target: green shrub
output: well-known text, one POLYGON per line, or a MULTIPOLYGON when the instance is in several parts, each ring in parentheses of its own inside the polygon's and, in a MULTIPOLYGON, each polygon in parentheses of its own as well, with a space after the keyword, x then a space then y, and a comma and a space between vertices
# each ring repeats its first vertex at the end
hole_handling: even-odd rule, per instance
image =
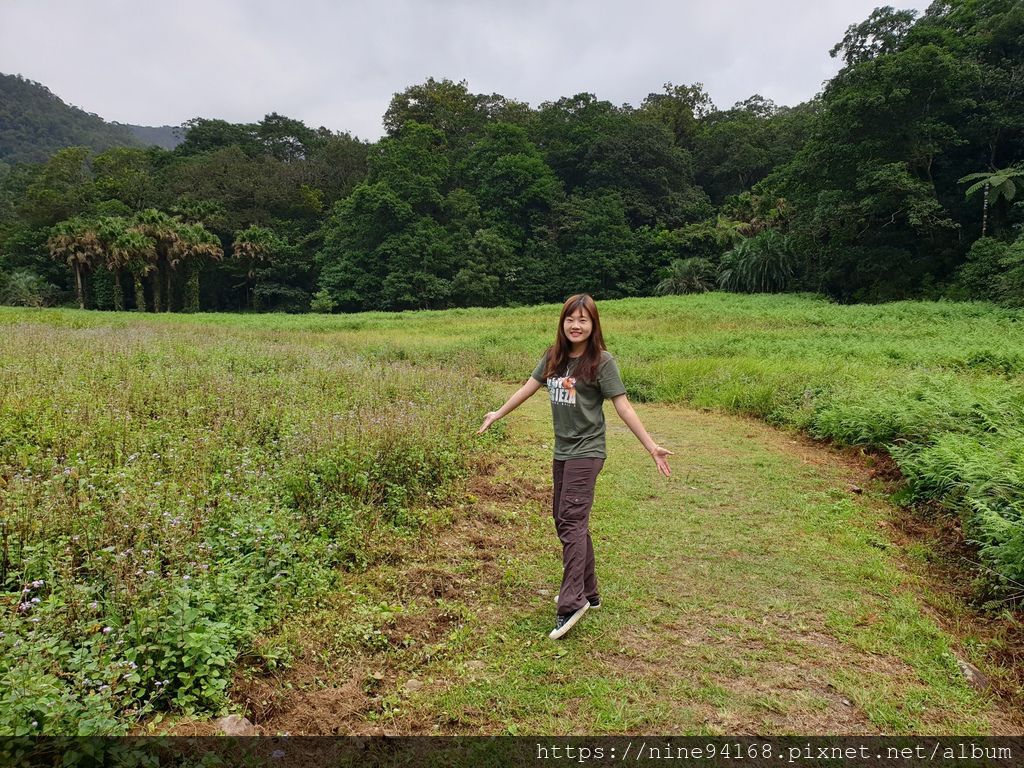
POLYGON ((958 269, 956 283, 966 293, 966 297, 972 299, 987 300, 997 296, 1000 277, 1004 270, 1001 261, 1005 257, 1008 247, 1006 243, 990 237, 977 239, 972 245, 967 256, 967 261, 958 269))
POLYGON ((16 270, 9 274, 0 273, 0 304, 31 307, 53 306, 57 299, 57 292, 54 286, 50 285, 40 276, 28 270, 16 270))
POLYGON ((769 229, 747 238, 743 238, 732 250, 723 255, 719 268, 718 281, 723 289, 751 292, 763 292, 783 290, 794 274, 795 260, 787 237, 776 230, 769 229))
POLYGON ((314 294, 310 304, 310 311, 316 313, 321 313, 328 314, 332 313, 336 306, 335 302, 328 291, 324 289, 320 289, 314 294))
POLYGON ((662 271, 661 279, 654 291, 660 295, 696 293, 715 289, 715 268, 711 261, 704 258, 695 257, 684 259, 674 259, 667 268, 662 271))

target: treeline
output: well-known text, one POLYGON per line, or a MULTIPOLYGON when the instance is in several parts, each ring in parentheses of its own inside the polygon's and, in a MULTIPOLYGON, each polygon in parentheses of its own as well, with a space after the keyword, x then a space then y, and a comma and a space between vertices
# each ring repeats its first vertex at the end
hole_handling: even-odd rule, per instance
POLYGON ((923 15, 880 7, 832 48, 845 66, 810 103, 781 108, 756 95, 726 110, 716 109, 701 85, 667 85, 632 108, 581 94, 532 107, 497 94, 474 94, 464 84, 430 79, 395 95, 384 117, 385 137, 373 144, 274 114, 253 125, 197 118, 186 125, 185 141, 173 150, 117 148, 96 155, 82 148, 63 149, 44 164, 13 166, 0 180, 0 295, 10 303, 69 301, 96 308, 322 311, 504 305, 556 301, 578 290, 603 298, 710 290, 817 292, 843 302, 946 297, 1024 304, 1024 204, 1016 192, 1024 177, 1024 5, 1013 0, 952 0, 933 3, 923 15), (154 236, 158 219, 165 239, 154 236))

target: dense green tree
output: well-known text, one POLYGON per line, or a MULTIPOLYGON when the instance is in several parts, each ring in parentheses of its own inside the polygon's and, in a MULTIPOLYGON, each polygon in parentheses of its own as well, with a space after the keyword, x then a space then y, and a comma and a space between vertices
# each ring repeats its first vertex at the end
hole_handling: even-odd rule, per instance
POLYGON ((973 243, 965 262, 958 270, 957 279, 957 288, 964 293, 960 298, 980 300, 989 299, 999 294, 999 285, 1004 269, 1002 262, 1007 255, 1008 244, 994 238, 982 237, 973 243))
POLYGON ((981 238, 972 245, 967 259, 958 272, 955 298, 993 300, 1011 306, 1024 306, 1024 235, 1011 243, 988 237, 981 238))
POLYGON ((79 308, 86 309, 85 276, 95 268, 103 263, 104 253, 96 223, 83 218, 77 217, 61 222, 54 226, 47 243, 51 256, 55 259, 62 261, 70 266, 74 272, 76 296, 79 308))
POLYGON ((444 220, 448 188, 452 171, 444 135, 439 129, 412 121, 405 123, 399 132, 382 140, 368 159, 368 175, 348 199, 339 204, 325 228, 324 245, 317 257, 322 270, 320 284, 343 309, 377 307, 396 309, 444 305, 449 299, 454 268, 454 258, 444 220))
POLYGON ((701 83, 685 86, 666 83, 664 87, 664 93, 651 93, 642 102, 640 110, 642 116, 647 117, 665 126, 670 131, 676 145, 687 150, 693 150, 700 130, 700 123, 714 111, 714 106, 710 97, 705 91, 701 83))
POLYGON ((341 133, 321 137, 308 160, 302 167, 301 182, 319 193, 320 209, 318 213, 329 212, 337 201, 351 193, 356 184, 365 178, 370 144, 353 137, 347 133, 341 133))
POLYGON ((515 293, 513 281, 509 280, 509 271, 515 260, 515 245, 495 229, 478 229, 468 245, 466 258, 452 280, 452 298, 456 303, 469 306, 493 306, 499 303, 503 294, 507 296, 515 293))
POLYGON ((325 225, 324 242, 317 258, 320 269, 320 287, 327 291, 340 309, 348 311, 379 307, 382 299, 381 286, 388 270, 388 264, 377 248, 387 239, 401 232, 417 218, 411 206, 382 182, 364 182, 357 186, 350 197, 338 203, 334 213, 325 225))
POLYGON ((184 157, 205 154, 234 147, 239 149, 246 155, 255 156, 261 153, 262 148, 255 134, 255 127, 250 124, 235 124, 219 119, 196 118, 186 122, 183 126, 185 133, 184 139, 174 150, 175 156, 184 157))
POLYGON ((523 129, 506 123, 495 123, 488 127, 483 137, 473 145, 465 161, 465 178, 475 191, 475 196, 486 219, 494 225, 507 225, 527 230, 538 217, 545 216, 562 195, 561 185, 523 129))
POLYGON ((159 206, 162 202, 156 173, 162 163, 162 157, 170 154, 157 148, 142 149, 136 148, 113 148, 92 159, 92 170, 96 195, 99 200, 116 200, 122 203, 133 213, 147 208, 159 206))
POLYGON ((641 276, 639 271, 640 255, 637 242, 627 220, 625 206, 620 196, 613 192, 604 192, 593 196, 573 195, 560 208, 558 226, 558 241, 563 254, 558 274, 560 283, 568 293, 585 292, 601 298, 617 298, 637 293, 641 276))
POLYGON ((874 10, 866 21, 849 26, 843 39, 830 50, 830 54, 833 58, 841 56, 847 67, 873 59, 882 54, 894 53, 914 22, 917 12, 912 10, 896 10, 889 5, 874 10))
POLYGON ((585 184, 588 190, 613 190, 621 196, 631 227, 660 224, 671 227, 683 224, 695 214, 710 214, 710 207, 699 205, 704 194, 693 195, 693 163, 689 152, 674 145, 670 131, 652 122, 624 115, 611 123, 603 133, 597 137, 585 156, 587 175, 585 184))
POLYGON ((756 95, 726 111, 712 113, 703 120, 696 141, 695 154, 698 180, 711 196, 712 201, 719 204, 728 196, 741 193, 762 179, 777 165, 789 159, 794 152, 786 153, 785 147, 779 146, 777 125, 773 119, 779 114, 773 102, 756 95))
POLYGON ((265 117, 255 128, 255 135, 265 153, 280 161, 291 162, 309 158, 323 140, 323 135, 306 126, 303 122, 273 112, 265 117))
POLYGON ((164 175, 167 192, 176 200, 219 206, 227 215, 227 231, 237 231, 253 223, 265 225, 277 217, 289 218, 296 215, 307 215, 308 203, 300 187, 301 169, 266 155, 249 156, 240 146, 230 146, 182 159, 167 169, 164 175))
POLYGON ((261 226, 252 226, 235 235, 232 247, 233 257, 241 272, 241 283, 236 286, 245 288, 245 306, 250 309, 263 310, 304 311, 308 309, 312 290, 312 256, 304 252, 275 229, 261 226))
POLYGON ((96 191, 90 167, 90 151, 84 147, 69 147, 58 151, 45 163, 27 186, 19 211, 29 225, 33 227, 48 227, 66 219, 91 213, 96 198, 96 191))
POLYGON ((430 217, 420 217, 410 227, 385 239, 377 248, 378 257, 389 266, 381 288, 381 308, 392 310, 441 308, 449 305, 451 290, 451 276, 454 271, 455 262, 454 255, 444 229, 430 217))
POLYGON ((562 182, 568 194, 580 188, 586 189, 591 163, 594 159, 593 148, 596 142, 621 115, 622 111, 609 102, 598 100, 593 94, 581 93, 574 96, 540 104, 530 128, 532 138, 535 144, 542 149, 543 157, 562 182))
POLYGON ((451 164, 446 141, 442 132, 428 125, 409 121, 397 135, 382 139, 368 159, 367 182, 385 185, 410 206, 416 215, 425 216, 437 215, 440 211, 451 171, 451 164))
POLYGON ((544 158, 561 180, 567 193, 582 191, 594 195, 606 190, 615 190, 622 199, 632 227, 661 223, 671 227, 708 215, 711 211, 705 195, 694 186, 692 159, 688 150, 675 143, 670 125, 627 107, 620 108, 585 93, 540 105, 531 128, 535 143, 542 148, 544 158))
POLYGON ((996 288, 996 298, 1004 304, 1015 307, 1024 307, 1024 236, 1009 246, 1000 261, 1002 272, 996 288))
POLYGON ((987 155, 992 148, 981 144, 981 136, 995 143, 994 156, 1003 157, 1024 135, 1010 123, 994 129, 994 113, 1006 117, 1004 108, 978 109, 985 68, 991 64, 993 39, 982 31, 987 24, 1024 33, 1024 16, 999 0, 953 0, 935 5, 913 26, 905 30, 904 19, 876 13, 863 30, 849 34, 841 49, 851 51, 848 65, 826 87, 812 136, 790 164, 769 179, 797 211, 790 226, 803 257, 805 287, 848 300, 912 297, 923 285, 950 280, 966 249, 962 231, 973 223, 956 181, 980 166, 979 149, 987 155))
POLYGON ((472 94, 466 81, 456 83, 448 79, 436 80, 430 77, 424 83, 411 86, 394 95, 383 118, 384 126, 389 136, 398 136, 411 122, 427 125, 439 131, 449 145, 464 148, 471 137, 481 132, 492 119, 518 123, 527 120, 528 110, 525 105, 497 94, 472 94))

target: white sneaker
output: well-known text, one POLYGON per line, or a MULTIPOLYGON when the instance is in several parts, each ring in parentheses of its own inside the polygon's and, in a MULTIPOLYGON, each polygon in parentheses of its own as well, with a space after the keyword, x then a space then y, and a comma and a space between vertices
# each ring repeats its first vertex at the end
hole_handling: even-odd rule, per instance
POLYGON ((549 634, 550 639, 558 639, 568 632, 589 608, 589 603, 586 603, 570 615, 557 614, 556 619, 555 627, 549 634))

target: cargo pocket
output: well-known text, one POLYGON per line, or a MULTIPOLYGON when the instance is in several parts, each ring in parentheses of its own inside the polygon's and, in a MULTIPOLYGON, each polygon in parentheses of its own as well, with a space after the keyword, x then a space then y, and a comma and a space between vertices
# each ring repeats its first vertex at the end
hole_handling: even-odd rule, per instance
POLYGON ((594 498, 594 489, 585 487, 580 488, 566 487, 563 496, 563 502, 562 517, 567 520, 579 521, 585 519, 589 514, 594 498))

